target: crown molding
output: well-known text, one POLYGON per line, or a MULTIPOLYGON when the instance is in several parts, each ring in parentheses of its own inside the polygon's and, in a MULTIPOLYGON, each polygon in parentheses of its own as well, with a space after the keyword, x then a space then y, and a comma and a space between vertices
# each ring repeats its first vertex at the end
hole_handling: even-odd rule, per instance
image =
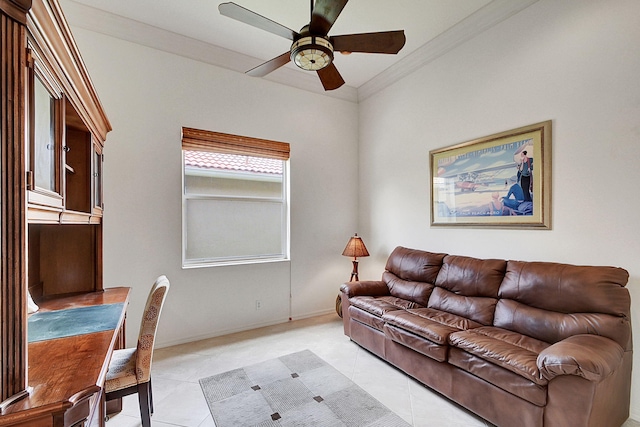
MULTIPOLYGON (((311 92, 356 103, 364 100, 410 74, 460 45, 537 2, 539 0, 494 0, 425 44, 370 80, 357 88, 346 85, 334 91, 324 91, 314 73, 305 73, 284 67, 277 73, 271 73, 263 79, 311 92)), ((88 6, 69 0, 65 0, 64 11, 70 25, 202 62, 242 73, 258 64, 262 60, 208 43, 88 6)))
POLYGON ((539 0, 494 0, 489 3, 425 44, 358 88, 358 102, 363 101, 386 87, 403 78, 467 41, 523 10, 539 0))
POLYGON ((0 0, 0 12, 10 17, 23 25, 26 24, 26 16, 32 5, 32 0, 0 0))

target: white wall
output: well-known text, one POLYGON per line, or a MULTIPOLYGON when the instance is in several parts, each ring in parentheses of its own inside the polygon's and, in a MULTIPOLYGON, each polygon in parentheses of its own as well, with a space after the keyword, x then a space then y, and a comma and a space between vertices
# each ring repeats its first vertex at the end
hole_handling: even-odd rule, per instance
MULTIPOLYGON (((636 0, 543 0, 357 105, 256 79, 76 28, 74 34, 114 127, 105 148, 105 281, 108 286, 133 286, 128 338, 131 343, 151 280, 165 272, 173 284, 159 332, 160 345, 165 345, 286 320, 289 313, 287 294, 291 282, 291 312, 294 318, 330 311, 339 284, 348 277, 350 262, 340 254, 349 235, 359 230, 372 256, 360 261, 361 278, 379 278, 387 256, 396 245, 474 256, 622 266, 630 271, 629 288, 634 302, 633 327, 640 331, 640 228, 637 224, 640 145, 640 54, 640 3, 636 0), (180 126, 188 126, 292 143, 292 263, 180 270, 180 126), (553 123, 553 163, 552 230, 491 230, 467 228, 433 228, 429 226, 429 150, 550 119, 553 123), (256 298, 262 299, 264 309, 255 311, 256 298)), ((633 374, 632 417, 640 420, 640 376, 633 374)), ((634 365, 640 366, 638 347, 634 365)))
MULTIPOLYGON (((633 303, 633 327, 640 332, 640 240, 638 184, 640 180, 640 54, 640 3, 636 0, 542 0, 522 12, 436 60, 360 104, 360 227, 372 257, 361 262, 361 278, 379 278, 387 255, 397 245, 470 256, 622 266, 630 272, 629 288, 633 303), (552 230, 503 230, 430 227, 429 151, 548 119, 553 120, 552 211, 552 230)), ((634 362, 636 367, 632 387, 632 417, 640 420, 640 347, 636 345, 634 362)))
POLYGON ((73 32, 114 130, 109 133, 105 148, 104 186, 105 198, 104 238, 104 278, 106 287, 129 286, 133 287, 128 318, 127 342, 132 345, 137 336, 139 320, 150 286, 159 274, 166 274, 172 285, 161 320, 158 336, 159 347, 261 326, 332 311, 339 286, 349 275, 351 264, 341 253, 357 221, 357 105, 258 79, 74 27, 73 32), (181 270, 181 126, 287 142, 291 144, 291 262, 181 270), (261 299, 262 309, 256 310, 255 299, 261 299))

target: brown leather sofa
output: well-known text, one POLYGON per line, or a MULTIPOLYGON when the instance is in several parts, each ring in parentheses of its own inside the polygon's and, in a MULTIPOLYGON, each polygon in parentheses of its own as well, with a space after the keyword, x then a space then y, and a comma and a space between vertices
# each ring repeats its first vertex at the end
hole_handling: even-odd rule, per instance
POLYGON ((629 272, 620 268, 470 258, 397 247, 388 258, 382 280, 345 283, 341 288, 344 331, 352 340, 438 392, 498 426, 509 426, 620 426, 629 416, 632 358, 632 347, 629 291, 625 288, 629 272))

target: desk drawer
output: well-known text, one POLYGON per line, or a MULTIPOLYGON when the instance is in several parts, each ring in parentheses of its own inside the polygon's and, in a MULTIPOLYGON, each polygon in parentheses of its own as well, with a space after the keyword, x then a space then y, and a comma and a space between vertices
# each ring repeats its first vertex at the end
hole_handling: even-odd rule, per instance
POLYGON ((64 426, 83 427, 86 425, 84 421, 86 421, 89 416, 90 412, 90 400, 91 396, 89 396, 80 400, 73 406, 66 411, 64 415, 64 426))

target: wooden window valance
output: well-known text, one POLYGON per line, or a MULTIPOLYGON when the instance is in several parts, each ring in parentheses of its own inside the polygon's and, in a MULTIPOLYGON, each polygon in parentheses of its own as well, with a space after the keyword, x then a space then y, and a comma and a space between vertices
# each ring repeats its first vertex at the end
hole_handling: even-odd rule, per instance
POLYGON ((286 143, 255 138, 222 133, 183 127, 182 130, 182 150, 205 151, 272 158, 282 160, 289 160, 290 144, 286 143))

